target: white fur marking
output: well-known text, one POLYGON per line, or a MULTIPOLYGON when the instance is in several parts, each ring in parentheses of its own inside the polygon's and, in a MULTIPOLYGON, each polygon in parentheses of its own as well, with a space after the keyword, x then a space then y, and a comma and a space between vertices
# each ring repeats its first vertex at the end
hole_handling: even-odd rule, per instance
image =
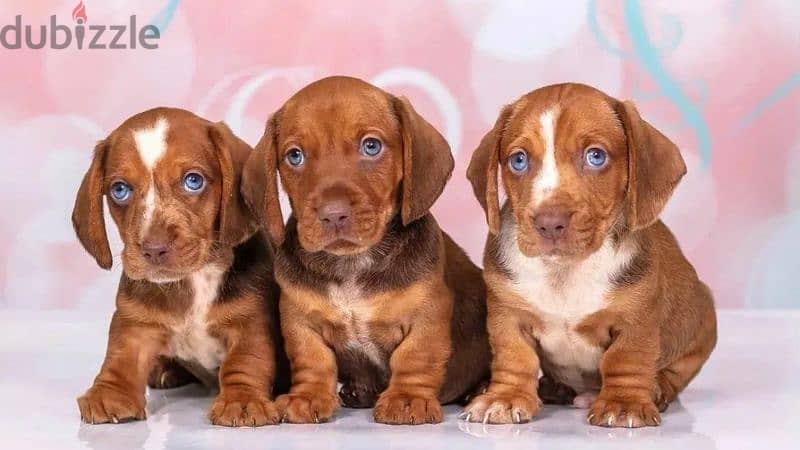
POLYGON ((134 132, 134 138, 139 155, 143 163, 148 170, 152 172, 156 164, 166 151, 167 147, 166 140, 169 124, 165 118, 160 118, 153 127, 136 130, 134 132))
POLYGON ((369 305, 364 302, 360 290, 351 282, 346 282, 340 285, 332 283, 328 289, 328 294, 331 301, 341 312, 346 323, 345 327, 350 337, 347 347, 352 351, 362 353, 379 368, 386 369, 384 358, 378 346, 374 343, 369 335, 369 328, 368 324, 372 316, 372 311, 369 305))
POLYGON ((558 185, 559 179, 559 175, 555 158, 555 124, 558 113, 558 109, 554 108, 548 110, 540 116, 539 120, 541 127, 541 131, 543 138, 544 149, 545 149, 541 167, 534 180, 533 185, 533 197, 535 205, 539 205, 558 185))
POLYGON ((165 118, 160 118, 153 127, 134 131, 134 139, 138 153, 142 162, 149 173, 149 184, 147 193, 144 200, 144 210, 142 218, 143 222, 141 227, 142 237, 146 234, 153 217, 157 202, 153 172, 156 164, 163 156, 167 148, 166 138, 169 125, 165 118))
POLYGON ((225 351, 219 340, 209 335, 208 330, 207 316, 212 304, 216 301, 219 288, 223 279, 224 271, 217 266, 209 265, 190 275, 189 281, 194 292, 192 304, 188 311, 184 322, 174 329, 174 334, 171 341, 171 349, 178 358, 197 362, 206 369, 213 370, 219 367, 225 355, 225 351))
POLYGON ((517 244, 517 231, 513 220, 505 219, 500 234, 502 257, 517 281, 511 284, 511 288, 531 305, 543 322, 544 328, 539 338, 539 342, 549 362, 557 367, 559 378, 579 393, 598 387, 585 385, 582 374, 597 372, 603 351, 601 347, 593 345, 575 330, 576 325, 592 313, 602 310, 607 306, 606 297, 617 274, 625 268, 635 254, 632 244, 623 243, 617 250, 609 239, 595 252, 582 261, 569 266, 559 267, 557 262, 549 262, 541 258, 530 258, 521 253, 517 244))

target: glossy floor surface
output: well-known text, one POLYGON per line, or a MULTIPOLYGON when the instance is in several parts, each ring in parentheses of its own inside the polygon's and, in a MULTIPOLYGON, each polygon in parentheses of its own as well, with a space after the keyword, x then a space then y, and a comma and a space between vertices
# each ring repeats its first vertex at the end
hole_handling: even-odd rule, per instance
POLYGON ((72 313, 2 311, 0 320, 0 449, 127 449, 261 448, 330 450, 337 449, 508 449, 604 448, 659 449, 678 448, 682 450, 705 449, 796 448, 800 439, 800 312, 720 312, 719 345, 702 372, 663 416, 662 427, 642 429, 605 429, 587 425, 584 411, 563 407, 546 407, 532 423, 513 426, 470 424, 457 420, 458 407, 448 407, 444 424, 413 427, 396 427, 373 424, 369 410, 340 410, 333 422, 320 425, 284 425, 253 429, 227 429, 208 425, 204 413, 210 401, 207 391, 195 386, 166 391, 149 391, 148 421, 116 425, 81 425, 75 399, 90 384, 103 357, 108 319, 72 313))

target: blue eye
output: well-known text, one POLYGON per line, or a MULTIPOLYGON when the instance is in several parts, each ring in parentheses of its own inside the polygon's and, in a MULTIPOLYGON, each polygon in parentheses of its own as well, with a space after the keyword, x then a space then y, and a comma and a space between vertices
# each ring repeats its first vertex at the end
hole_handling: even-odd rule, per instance
POLYGON ((117 181, 112 184, 110 190, 110 195, 113 201, 118 204, 122 204, 127 203, 131 196, 132 192, 131 186, 126 183, 117 181))
POLYGON ((361 145, 361 152, 366 155, 373 157, 378 155, 382 150, 382 143, 379 139, 372 137, 367 137, 362 140, 361 145))
POLYGON ((508 163, 511 170, 516 173, 521 173, 527 170, 529 163, 527 154, 523 151, 519 151, 512 154, 509 158, 508 163))
POLYGON ((198 193, 203 190, 205 183, 204 177, 196 172, 188 172, 184 177, 183 182, 184 188, 187 192, 192 193, 198 193))
POLYGON ((602 149, 596 147, 592 147, 586 150, 585 156, 585 160, 588 165, 592 168, 597 169, 604 167, 606 164, 608 159, 606 151, 602 149))
POLYGON ((304 163, 305 157, 303 151, 296 147, 289 150, 286 155, 285 158, 288 164, 292 166, 297 167, 304 163))

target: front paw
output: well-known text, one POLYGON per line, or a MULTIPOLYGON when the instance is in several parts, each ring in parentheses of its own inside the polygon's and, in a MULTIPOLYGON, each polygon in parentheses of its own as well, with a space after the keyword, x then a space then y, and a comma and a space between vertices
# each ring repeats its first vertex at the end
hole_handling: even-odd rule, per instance
POLYGON ((350 381, 343 383, 343 385, 339 392, 339 396, 344 406, 351 408, 367 408, 372 407, 375 403, 379 393, 377 387, 373 384, 358 383, 350 381))
POLYGON ((661 420, 659 412, 655 404, 650 400, 638 400, 611 398, 605 398, 601 395, 592 405, 589 412, 588 419, 589 423, 593 425, 608 427, 619 427, 636 428, 646 426, 656 426, 660 425, 661 420))
POLYGON ((291 423, 318 423, 329 421, 339 406, 339 402, 338 398, 330 394, 292 393, 279 396, 276 400, 276 405, 283 421, 291 423))
POLYGON ((120 423, 135 420, 141 420, 146 419, 144 395, 126 393, 120 390, 94 385, 85 394, 77 399, 82 421, 89 424, 120 423))
POLYGON ((280 416, 275 404, 263 395, 242 393, 230 394, 221 393, 216 398, 209 411, 209 419, 212 424, 231 427, 247 426, 254 427, 280 423, 280 416))
POLYGON ((485 424, 516 424, 528 422, 541 410, 541 402, 536 395, 520 393, 503 394, 493 393, 485 393, 475 398, 465 409, 460 417, 469 422, 481 422, 485 424))
POLYGON ((380 423, 396 425, 415 425, 427 423, 441 423, 443 415, 441 405, 435 397, 422 396, 409 394, 402 392, 397 392, 385 391, 377 400, 373 413, 375 421, 380 423))

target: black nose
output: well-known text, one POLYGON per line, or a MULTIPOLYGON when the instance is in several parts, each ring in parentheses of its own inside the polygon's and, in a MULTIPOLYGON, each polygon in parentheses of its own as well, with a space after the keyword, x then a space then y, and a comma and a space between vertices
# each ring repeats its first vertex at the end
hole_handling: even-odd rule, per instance
POLYGON ((164 263, 167 259, 170 253, 169 244, 166 240, 160 239, 145 239, 141 245, 141 249, 142 255, 146 260, 152 264, 157 265, 164 263))
POLYGON ((533 220, 535 228, 540 235, 548 239, 555 240, 563 236, 566 232, 570 223, 571 215, 561 211, 545 211, 534 216, 533 220))
POLYGON ((342 199, 337 199, 326 202, 318 210, 318 217, 323 227, 330 230, 340 230, 340 231, 350 225, 351 219, 351 207, 349 201, 342 199))

